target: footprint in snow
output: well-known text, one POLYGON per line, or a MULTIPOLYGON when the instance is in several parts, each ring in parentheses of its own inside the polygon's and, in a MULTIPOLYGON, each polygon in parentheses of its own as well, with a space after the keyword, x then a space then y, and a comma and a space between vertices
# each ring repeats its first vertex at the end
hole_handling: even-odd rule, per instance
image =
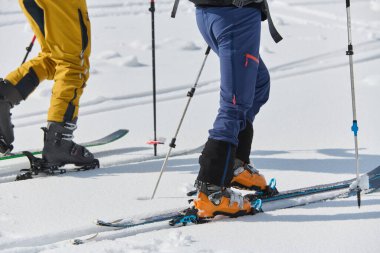
POLYGON ((370 40, 379 40, 380 38, 380 33, 376 32, 368 32, 367 38, 370 40))
POLYGON ((183 50, 190 51, 194 51, 202 49, 201 47, 196 44, 196 43, 192 41, 189 41, 185 43, 181 46, 182 51, 183 50))
POLYGON ((141 63, 140 63, 137 57, 138 56, 129 56, 131 57, 127 57, 121 60, 119 63, 120 66, 133 67, 143 67, 148 65, 141 63))
POLYGON ((90 74, 92 75, 99 74, 99 71, 97 69, 93 68, 90 69, 90 74))
POLYGON ((370 9, 376 12, 379 12, 380 10, 380 1, 378 0, 372 0, 370 3, 370 9))
POLYGON ((160 245, 161 250, 165 250, 172 249, 173 247, 177 248, 178 247, 190 246, 193 242, 195 242, 190 235, 182 235, 184 234, 180 231, 175 231, 170 233, 169 232, 168 238, 163 242, 161 246, 160 245))
POLYGON ((368 76, 362 80, 363 83, 368 86, 380 86, 380 75, 371 75, 369 76, 368 76))
POLYGON ((193 184, 189 183, 185 183, 181 188, 180 186, 180 190, 179 188, 180 192, 181 192, 185 194, 186 194, 191 191, 194 191, 195 190, 195 186, 194 188, 193 184))
POLYGON ((150 200, 151 198, 147 196, 140 196, 142 197, 138 197, 135 199, 140 200, 150 200))
POLYGON ((267 47, 265 47, 261 50, 264 50, 262 51, 269 54, 273 54, 276 53, 267 47))
POLYGON ((121 56, 118 52, 114 51, 105 51, 98 54, 98 56, 96 58, 104 60, 107 60, 121 57, 121 56))
POLYGON ((277 17, 274 21, 275 25, 280 26, 285 26, 288 24, 283 20, 285 19, 279 18, 277 17))
POLYGON ((134 40, 136 41, 133 41, 127 44, 123 43, 122 42, 122 46, 127 46, 135 50, 144 50, 151 49, 151 48, 150 44, 144 43, 138 40, 134 40))

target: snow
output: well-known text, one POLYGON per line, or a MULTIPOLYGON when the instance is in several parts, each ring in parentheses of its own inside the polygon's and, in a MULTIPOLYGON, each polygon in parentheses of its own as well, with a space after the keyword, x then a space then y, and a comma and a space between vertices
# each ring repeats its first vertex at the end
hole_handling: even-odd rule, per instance
MULTIPOLYGON (((76 141, 83 142, 98 138, 120 128, 128 128, 130 132, 125 138, 106 146, 90 148, 101 161, 102 169, 17 182, 10 181, 18 169, 28 166, 27 159, 0 161, 0 252, 213 252, 313 252, 380 252, 380 192, 362 196, 362 207, 358 210, 355 197, 318 203, 296 208, 271 211, 254 216, 219 220, 214 223, 170 229, 165 222, 128 230, 110 231, 96 227, 93 222, 98 218, 108 220, 140 216, 186 206, 188 197, 184 194, 190 190, 198 171, 198 158, 216 114, 218 105, 219 69, 217 57, 211 53, 177 139, 177 146, 163 176, 155 200, 149 200, 168 148, 168 143, 174 135, 187 101, 186 93, 193 85, 203 59, 206 46, 197 29, 192 4, 181 0, 176 20, 170 18, 173 0, 157 1, 156 21, 157 63, 157 135, 167 139, 167 144, 158 146, 159 156, 154 159, 152 147, 145 143, 153 137, 151 61, 151 39, 149 1, 112 1, 88 0, 89 12, 92 24, 92 39, 91 76, 82 98, 76 141), (90 236, 102 230, 96 240, 79 246, 71 245, 70 239, 90 236)), ((354 141, 350 129, 352 122, 351 95, 347 50, 346 10, 344 1, 328 1, 284 0, 270 2, 273 19, 285 40, 277 45, 270 38, 266 23, 263 23, 261 54, 271 72, 272 84, 270 101, 263 108, 255 123, 255 136, 251 157, 256 166, 267 178, 276 177, 279 190, 284 190, 355 178, 354 141)), ((354 51, 356 95, 359 125, 360 167, 362 173, 380 165, 380 124, 379 109, 380 79, 378 68, 380 64, 379 0, 351 2, 354 51)), ((28 44, 33 36, 15 0, 0 0, 0 53, 0 76, 4 76, 20 64, 28 44)), ((42 132, 39 128, 45 124, 52 82, 44 82, 28 99, 13 110, 16 140, 15 151, 42 148, 42 132)), ((30 56, 35 56, 39 49, 37 43, 30 56)))
POLYGON ((368 190, 370 187, 369 179, 368 175, 365 175, 365 174, 359 177, 359 178, 350 185, 350 189, 360 188, 362 190, 368 190))

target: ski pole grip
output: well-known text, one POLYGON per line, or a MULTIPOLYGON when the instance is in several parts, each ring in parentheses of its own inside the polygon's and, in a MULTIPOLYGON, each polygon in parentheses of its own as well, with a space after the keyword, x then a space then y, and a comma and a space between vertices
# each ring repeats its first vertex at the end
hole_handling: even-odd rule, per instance
POLYGON ((350 0, 346 0, 346 6, 347 8, 350 7, 350 0))

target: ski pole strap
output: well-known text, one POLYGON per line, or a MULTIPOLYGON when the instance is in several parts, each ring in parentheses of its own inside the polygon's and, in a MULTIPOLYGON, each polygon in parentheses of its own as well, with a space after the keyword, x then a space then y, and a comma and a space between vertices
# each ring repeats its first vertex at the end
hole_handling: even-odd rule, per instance
POLYGON ((359 130, 357 120, 354 120, 353 123, 352 128, 351 126, 351 130, 354 132, 354 136, 357 136, 359 130))

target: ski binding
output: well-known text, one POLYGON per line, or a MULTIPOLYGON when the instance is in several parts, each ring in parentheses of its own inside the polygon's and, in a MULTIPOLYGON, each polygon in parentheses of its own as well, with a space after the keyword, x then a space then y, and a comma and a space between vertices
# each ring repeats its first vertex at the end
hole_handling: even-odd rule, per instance
MULTIPOLYGON (((47 163, 44 159, 35 157, 31 152, 25 151, 23 153, 28 159, 30 163, 30 168, 28 169, 22 169, 20 170, 20 174, 18 174, 15 181, 25 180, 33 178, 33 175, 37 175, 41 173, 43 173, 47 175, 50 175, 63 174, 67 172, 67 169, 61 168, 63 166, 67 164, 51 164, 47 163)), ((78 165, 80 166, 74 169, 74 170, 78 171, 82 171, 94 169, 100 167, 99 161, 96 158, 92 163, 83 165, 78 165)))

